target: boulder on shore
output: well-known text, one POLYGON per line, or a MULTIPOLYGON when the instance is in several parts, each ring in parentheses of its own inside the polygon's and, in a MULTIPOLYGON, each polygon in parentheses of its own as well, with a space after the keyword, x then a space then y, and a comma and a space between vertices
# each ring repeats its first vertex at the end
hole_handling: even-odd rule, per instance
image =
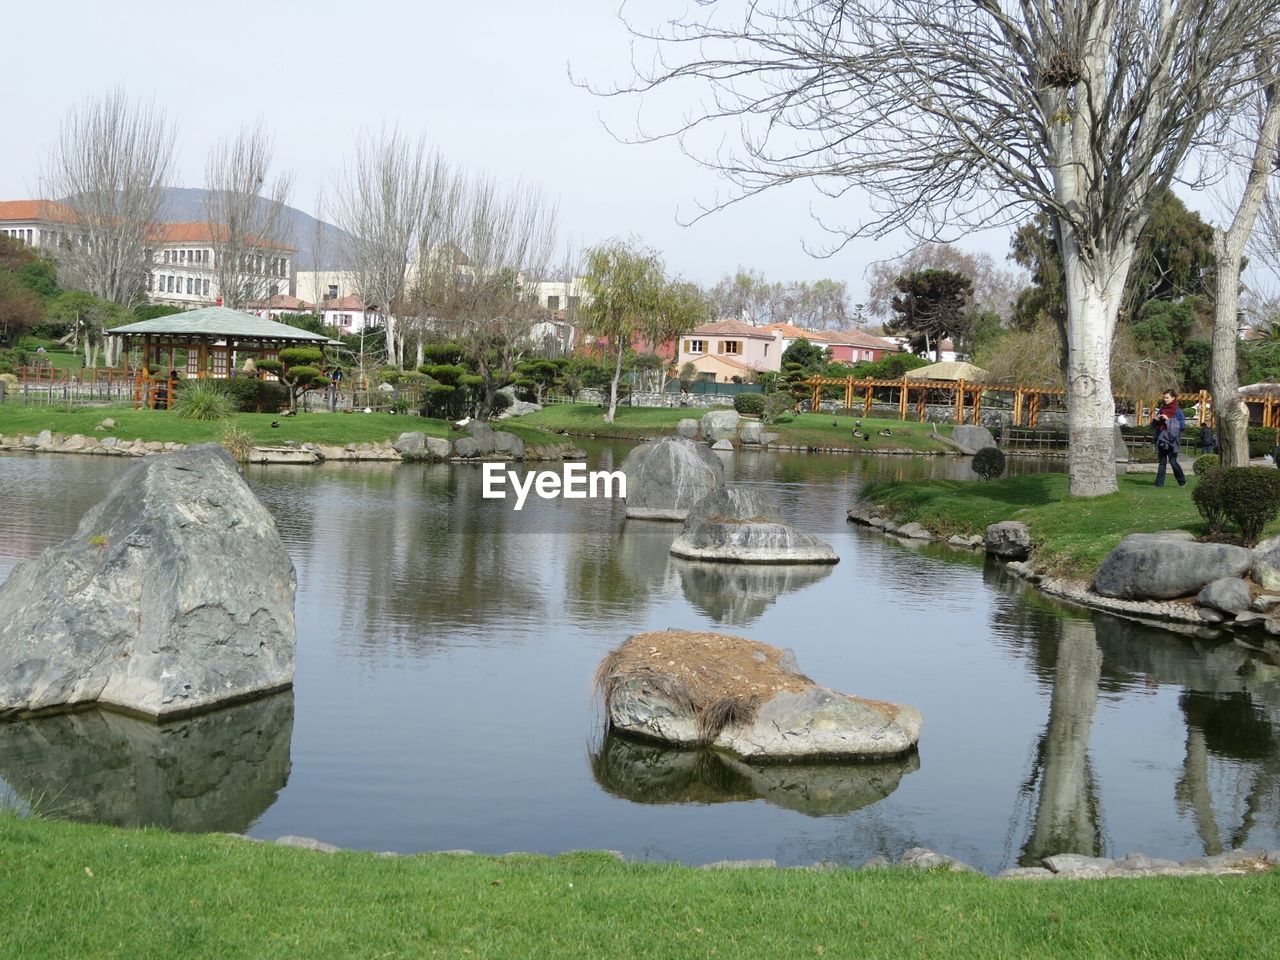
POLYGON ((697 420, 690 418, 685 418, 678 421, 676 428, 676 435, 688 439, 695 439, 698 433, 699 425, 697 420))
POLYGON ((1028 527, 1020 521, 1002 521, 988 525, 985 529, 983 541, 986 552, 1002 558, 1021 560, 1030 556, 1032 541, 1028 527))
POLYGON ((671 545, 671 554, 687 559, 735 563, 794 564, 837 563, 839 558, 831 546, 817 537, 776 520, 756 491, 741 487, 724 487, 708 495, 690 511, 681 533, 671 545))
POLYGON ((1250 609, 1252 602, 1252 593, 1246 580, 1236 577, 1227 577, 1211 582, 1201 590, 1197 597, 1197 604, 1225 613, 1236 614, 1250 609))
POLYGON ((736 440, 740 416, 735 409, 720 409, 708 412, 701 418, 700 425, 701 432, 704 440, 713 443, 720 440, 736 440))
POLYGON ((122 476, 108 496, 85 515, 73 537, 16 568, 0 589, 0 720, 94 702, 157 719, 193 713, 291 686, 295 656, 294 569, 272 518, 247 485, 234 461, 220 446, 209 444, 146 459, 122 476))
POLYGON ((953 427, 951 438, 952 443, 963 453, 967 455, 973 455, 986 448, 997 446, 993 436, 987 426, 958 424, 953 427))
POLYGON ((799 672, 791 652, 750 640, 721 634, 669 630, 635 635, 605 657, 594 677, 612 731, 684 747, 711 747, 748 760, 891 758, 908 752, 917 745, 923 718, 915 707, 852 697, 818 685, 799 672))
POLYGON ((1132 534, 1120 542, 1103 560, 1094 578, 1094 590, 1102 596, 1127 599, 1170 599, 1195 594, 1210 583, 1225 578, 1238 578, 1249 572, 1254 558, 1253 552, 1246 548, 1227 544, 1195 542, 1185 530, 1154 534, 1132 534))
POLYGON ((680 521, 686 518, 691 508, 706 496, 724 486, 724 463, 705 446, 681 437, 664 437, 633 448, 619 467, 627 479, 626 513, 628 517, 680 521))

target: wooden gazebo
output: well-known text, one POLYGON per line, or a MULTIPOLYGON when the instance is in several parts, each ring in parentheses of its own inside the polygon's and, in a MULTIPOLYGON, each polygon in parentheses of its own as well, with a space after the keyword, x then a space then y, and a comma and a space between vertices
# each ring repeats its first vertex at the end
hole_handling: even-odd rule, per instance
POLYGON ((124 338, 126 345, 141 345, 141 367, 135 390, 135 406, 171 406, 175 392, 168 371, 178 370, 189 379, 222 378, 233 376, 242 359, 276 358, 282 348, 297 346, 313 346, 322 349, 337 342, 323 335, 229 308, 214 306, 138 322, 107 330, 106 335, 124 338), (180 367, 177 360, 179 350, 186 354, 180 367))

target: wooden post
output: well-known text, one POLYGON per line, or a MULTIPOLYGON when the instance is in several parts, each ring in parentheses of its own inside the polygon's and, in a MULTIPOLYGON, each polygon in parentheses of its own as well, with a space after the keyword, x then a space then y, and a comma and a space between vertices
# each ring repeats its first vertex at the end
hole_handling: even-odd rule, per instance
POLYGON ((203 379, 207 376, 208 358, 208 342, 205 340, 201 340, 199 345, 198 354, 198 379, 203 379))
POLYGON ((1034 428, 1037 427, 1040 402, 1040 393, 1032 391, 1031 395, 1028 427, 1034 428))
POLYGON ((1021 387, 1016 387, 1015 391, 1012 418, 1012 426, 1017 427, 1021 427, 1023 409, 1024 393, 1021 387))
POLYGON ((873 387, 869 385, 866 388, 864 403, 864 418, 869 418, 871 413, 873 401, 873 387))
POLYGON ((902 381, 899 404, 900 408, 900 419, 904 422, 907 418, 907 412, 909 400, 909 381, 904 374, 902 381))
POLYGON ((927 398, 928 390, 922 386, 919 391, 917 403, 917 418, 919 423, 924 423, 927 418, 927 398))
POLYGON ((811 408, 812 412, 817 412, 819 409, 821 385, 815 382, 813 396, 811 404, 811 408))
POLYGON ((853 379, 851 375, 850 377, 846 378, 845 401, 844 406, 846 411, 852 410, 853 396, 853 379))
POLYGON ((971 404, 972 413, 972 417, 971 421, 974 426, 981 425, 981 415, 982 393, 981 388, 974 388, 975 395, 971 404))
POLYGON ((965 382, 961 378, 957 383, 955 402, 955 417, 954 422, 958 425, 964 423, 965 399, 965 382))

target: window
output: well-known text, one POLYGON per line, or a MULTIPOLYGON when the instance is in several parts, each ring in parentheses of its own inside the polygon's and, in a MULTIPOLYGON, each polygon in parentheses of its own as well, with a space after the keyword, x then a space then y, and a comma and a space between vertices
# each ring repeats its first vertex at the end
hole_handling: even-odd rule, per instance
POLYGON ((170 251, 166 249, 163 254, 163 262, 166 264, 170 263, 170 251))
POLYGON ((279 292, 279 288, 278 284, 272 283, 269 288, 269 297, 273 298, 277 296, 279 292))
POLYGON ((686 352, 691 353, 705 353, 705 341, 698 339, 686 341, 686 352))
POLYGON ((186 293, 189 295, 193 293, 193 279, 190 277, 186 277, 186 293))
POLYGON ((338 295, 338 286, 335 284, 330 284, 327 288, 326 299, 337 299, 338 295))
POLYGON ((726 340, 720 342, 719 351, 722 354, 729 354, 736 355, 741 353, 741 341, 726 340))
POLYGON ((172 275, 166 276, 166 292, 174 292, 174 279, 175 279, 172 275))
POLYGON ((203 279, 203 294, 207 297, 210 291, 210 281, 207 279, 203 279))
POLYGON ((552 295, 546 297, 546 306, 548 310, 555 311, 559 309, 560 303, 560 297, 552 295))
POLYGON ((154 285, 154 275, 148 271, 146 282, 146 288, 147 292, 152 292, 154 285))
POLYGON ((765 345, 764 343, 764 356, 766 356, 767 357, 769 349, 770 344, 766 343, 765 345))

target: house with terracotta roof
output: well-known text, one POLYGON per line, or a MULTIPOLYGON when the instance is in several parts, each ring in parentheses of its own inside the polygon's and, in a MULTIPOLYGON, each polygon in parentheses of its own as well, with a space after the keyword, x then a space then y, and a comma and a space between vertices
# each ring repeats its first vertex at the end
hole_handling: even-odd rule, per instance
POLYGON ((829 350, 833 361, 851 364, 866 361, 878 361, 888 354, 901 352, 901 346, 887 339, 874 336, 862 330, 852 329, 844 331, 824 332, 822 342, 829 350))
POLYGON ((278 294, 263 301, 248 303, 243 307, 243 311, 262 318, 277 319, 283 314, 299 314, 312 313, 314 305, 304 300, 286 294, 278 294))
MULTIPOLYGON (((152 265, 146 276, 146 294, 152 302, 194 308, 220 302, 214 263, 227 238, 226 227, 214 229, 206 221, 154 224, 149 232, 145 255, 152 265)), ((38 200, 0 201, 0 232, 46 252, 52 257, 81 239, 74 211, 59 202, 38 200)), ((269 297, 292 294, 293 248, 263 240, 254 245, 254 254, 245 257, 241 269, 265 280, 265 291, 269 297)))
POLYGON ((762 327, 756 327, 738 320, 727 319, 703 325, 684 335, 680 339, 676 362, 677 369, 683 368, 685 363, 692 363, 702 379, 720 383, 752 381, 759 372, 780 372, 782 348, 780 337, 762 327))
POLYGON ((336 328, 342 335, 356 333, 381 321, 375 310, 365 304, 362 299, 355 295, 350 295, 328 300, 318 306, 324 324, 336 328))

